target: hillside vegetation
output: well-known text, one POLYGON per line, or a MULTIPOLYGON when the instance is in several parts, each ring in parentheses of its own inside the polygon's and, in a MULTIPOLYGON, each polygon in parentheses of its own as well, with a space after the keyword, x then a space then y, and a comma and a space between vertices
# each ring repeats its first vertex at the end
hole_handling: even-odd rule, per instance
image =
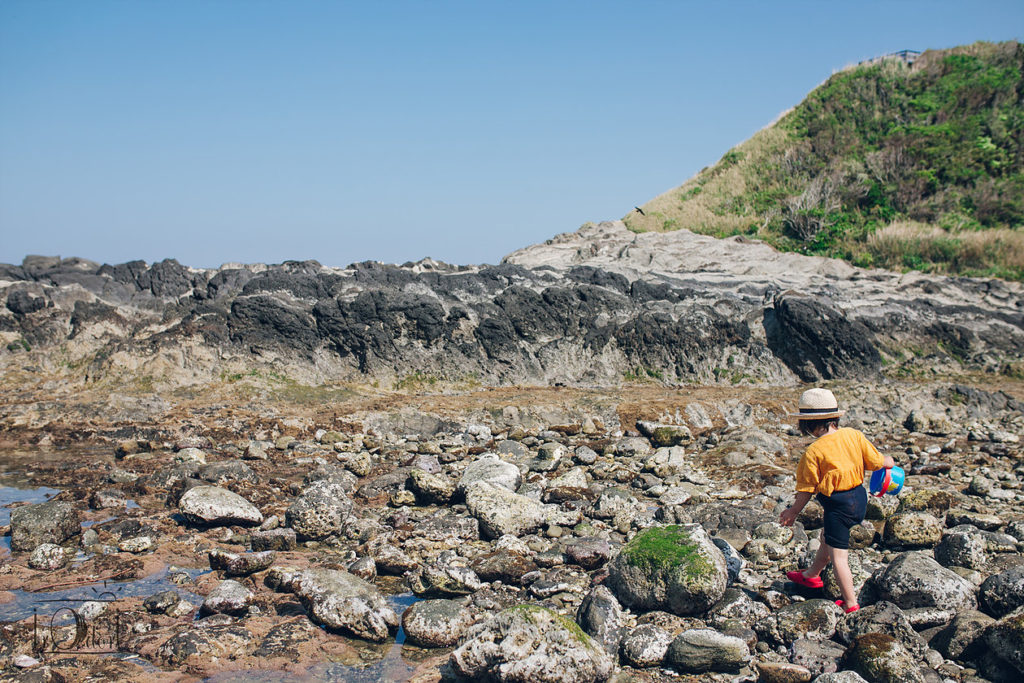
POLYGON ((898 56, 882 58, 836 73, 778 121, 726 153, 717 164, 642 206, 645 215, 633 211, 624 219, 632 231, 687 229, 717 236, 752 235, 780 249, 843 258, 857 265, 1024 279, 1024 46, 1012 41, 923 52, 911 63, 898 56))

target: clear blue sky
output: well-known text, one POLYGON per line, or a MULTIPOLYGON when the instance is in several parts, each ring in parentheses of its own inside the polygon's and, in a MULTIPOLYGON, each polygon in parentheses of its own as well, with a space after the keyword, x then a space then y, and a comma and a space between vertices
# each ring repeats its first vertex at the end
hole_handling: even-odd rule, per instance
POLYGON ((506 253, 592 221, 613 219, 681 182, 796 103, 837 68, 898 49, 942 48, 982 40, 1022 39, 1024 2, 887 1, 814 2, 388 1, 340 2, 240 0, 93 1, 0 0, 0 262, 19 263, 27 253, 83 257, 107 263, 174 258, 191 266, 313 258, 332 266, 370 259, 398 263, 428 256, 454 263, 495 263, 506 253))

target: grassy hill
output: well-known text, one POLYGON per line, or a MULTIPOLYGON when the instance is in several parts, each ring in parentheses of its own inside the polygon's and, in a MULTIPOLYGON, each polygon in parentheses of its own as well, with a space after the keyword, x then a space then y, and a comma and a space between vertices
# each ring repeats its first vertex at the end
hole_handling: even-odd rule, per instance
POLYGON ((1024 279, 1024 46, 1013 41, 999 44, 982 43, 945 50, 928 50, 911 61, 898 56, 879 58, 835 74, 789 112, 683 184, 641 206, 646 215, 633 211, 623 219, 633 231, 686 229, 719 236, 746 234, 767 241, 779 249, 844 258, 857 265, 1024 279))

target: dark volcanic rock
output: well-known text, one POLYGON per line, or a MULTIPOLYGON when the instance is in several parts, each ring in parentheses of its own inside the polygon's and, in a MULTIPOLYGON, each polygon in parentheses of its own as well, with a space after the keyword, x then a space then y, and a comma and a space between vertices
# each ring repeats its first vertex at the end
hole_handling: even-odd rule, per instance
POLYGON ((881 367, 881 356, 872 343, 873 335, 863 324, 849 320, 843 312, 822 298, 785 293, 775 296, 774 308, 765 309, 764 324, 769 346, 776 355, 804 381, 875 375, 881 367))
MULTIPOLYGON (((770 252, 765 245, 741 240, 714 240, 685 231, 637 236, 619 222, 593 225, 510 255, 502 265, 462 267, 428 261, 400 266, 366 262, 335 269, 310 261, 204 270, 188 268, 171 259, 148 265, 141 261, 102 266, 80 259, 29 256, 20 267, 0 264, 0 328, 18 332, 32 347, 62 344, 92 330, 116 343, 118 351, 147 360, 163 349, 179 349, 184 338, 243 358, 283 352, 325 381, 362 373, 399 377, 415 373, 438 378, 478 377, 485 382, 615 381, 639 369, 665 381, 840 378, 878 375, 882 364, 874 339, 884 339, 887 348, 931 343, 959 362, 1014 362, 1024 354, 1024 325, 1020 288, 1015 283, 929 276, 910 278, 874 270, 868 275, 835 261, 770 252)), ((119 368, 104 354, 89 369, 94 379, 119 368)), ((1011 410, 1010 405, 978 404, 978 411, 1011 410)), ((976 397, 962 396, 969 412, 976 397)))

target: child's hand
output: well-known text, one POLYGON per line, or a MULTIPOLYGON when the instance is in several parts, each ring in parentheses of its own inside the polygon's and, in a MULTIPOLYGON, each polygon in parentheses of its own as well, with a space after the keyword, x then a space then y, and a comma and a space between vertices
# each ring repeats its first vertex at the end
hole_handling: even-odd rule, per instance
POLYGON ((797 518, 799 511, 792 507, 789 507, 780 514, 779 523, 783 526, 791 526, 797 518))

